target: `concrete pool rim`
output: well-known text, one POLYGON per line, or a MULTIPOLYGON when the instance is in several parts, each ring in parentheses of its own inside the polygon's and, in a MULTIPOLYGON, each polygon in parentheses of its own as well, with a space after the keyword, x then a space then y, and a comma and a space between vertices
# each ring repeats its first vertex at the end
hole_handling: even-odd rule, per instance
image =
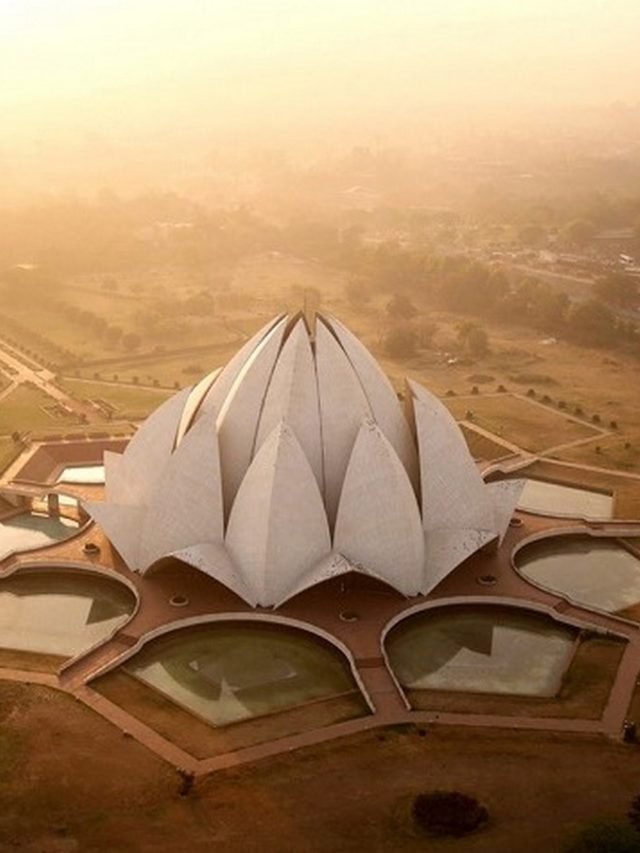
POLYGON ((577 600, 561 590, 551 587, 534 580, 523 572, 518 565, 516 557, 524 549, 538 542, 547 541, 554 539, 591 538, 602 541, 609 540, 620 548, 632 554, 640 561, 637 552, 627 546, 624 540, 626 536, 637 537, 637 530, 626 533, 622 530, 605 530, 591 529, 587 527, 566 527, 549 529, 533 533, 516 543, 512 549, 509 558, 511 566, 520 579, 533 587, 553 596, 564 600, 574 607, 621 622, 626 625, 637 628, 639 623, 613 612, 577 600))
MULTIPOLYGON (((26 548, 8 550, 4 555, 0 556, 0 576, 1 576, 3 564, 16 557, 38 553, 55 545, 72 541, 83 535, 95 522, 89 516, 83 521, 77 523, 77 528, 70 527, 71 531, 69 535, 57 540, 26 548)), ((55 516, 37 513, 34 513, 26 508, 15 512, 9 513, 0 519, 0 523, 8 519, 21 515, 30 515, 55 519, 55 516)), ((77 500, 76 496, 65 493, 57 493, 73 498, 77 500)))
MULTIPOLYGON (((427 611, 444 608, 493 606, 515 611, 519 610, 534 615, 546 616, 562 627, 574 628, 577 632, 587 631, 603 637, 611 636, 628 641, 628 637, 623 631, 619 632, 612 628, 605 628, 582 619, 559 612, 551 605, 526 599, 493 595, 471 595, 467 596, 450 596, 419 603, 393 616, 384 626, 380 634, 381 652, 386 667, 407 709, 412 710, 404 689, 398 679, 391 664, 387 649, 388 635, 406 620, 418 616, 427 611)), ((574 653, 569 656, 565 670, 570 666, 574 653)), ((638 624, 624 620, 620 620, 636 627, 638 624)))
POLYGON ((354 654, 348 646, 336 636, 318 626, 300 619, 268 613, 239 612, 228 611, 215 614, 202 614, 173 621, 163 625, 159 625, 140 636, 134 644, 127 648, 120 654, 92 672, 87 680, 87 684, 121 666, 143 649, 150 642, 160 637, 173 633, 178 633, 183 629, 206 626, 218 623, 234 623, 242 622, 262 624, 274 627, 288 628, 314 637, 336 650, 347 665, 356 686, 360 692, 370 712, 375 715, 375 707, 359 671, 354 654))
POLYGON ((127 626, 137 614, 141 606, 141 597, 138 589, 129 579, 104 566, 74 561, 55 560, 50 563, 39 562, 19 562, 11 564, 0 572, 0 592, 3 582, 18 574, 26 573, 37 574, 44 574, 48 572, 84 575, 91 575, 125 587, 131 595, 133 606, 126 619, 114 627, 109 633, 78 653, 64 660, 61 664, 59 670, 60 676, 67 669, 93 652, 113 640, 116 634, 127 626))

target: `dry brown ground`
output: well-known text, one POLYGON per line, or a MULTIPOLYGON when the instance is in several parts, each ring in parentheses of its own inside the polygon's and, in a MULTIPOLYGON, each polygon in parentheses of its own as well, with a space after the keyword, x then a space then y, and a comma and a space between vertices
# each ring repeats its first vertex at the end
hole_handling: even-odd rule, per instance
POLYGON ((559 454, 559 458, 572 462, 608 468, 613 468, 636 473, 640 472, 640 431, 636 429, 627 429, 622 435, 615 433, 588 444, 581 445, 563 450, 559 454))
POLYGON ((219 728, 215 728, 167 699, 163 695, 122 670, 114 670, 91 684, 93 688, 197 758, 204 758, 307 731, 368 714, 368 710, 359 691, 320 701, 311 702, 298 707, 219 728))
POLYGON ((489 461, 495 460, 510 454, 510 450, 503 445, 498 443, 479 433, 461 424, 461 430, 464 436, 470 451, 474 458, 489 461))
POLYGON ((27 652, 19 650, 0 648, 0 667, 12 669, 17 669, 47 673, 58 672, 61 666, 67 658, 56 655, 39 653, 27 652))
POLYGON ((589 425, 570 420, 561 413, 552 409, 509 394, 501 394, 494 396, 481 396, 463 399, 449 398, 445 400, 447 406, 457 419, 468 418, 467 412, 473 412, 473 421, 481 427, 514 443, 525 450, 536 452, 567 442, 593 437, 597 434, 589 425))
POLYGON ((216 848, 229 853, 300 851, 454 851, 464 853, 554 853, 581 822, 603 814, 623 816, 629 800, 638 790, 638 748, 591 737, 456 728, 433 728, 421 737, 418 729, 393 729, 362 734, 217 774, 198 782, 194 794, 184 799, 177 796, 177 776, 170 768, 80 704, 48 689, 1 683, 0 688, 0 850, 33 853, 89 853, 120 851, 135 853, 206 853, 216 848), (407 832, 402 807, 410 793, 436 787, 466 790, 482 798, 491 812, 492 824, 486 831, 462 841, 428 842, 407 832))
POLYGON ((563 681, 558 695, 554 697, 536 697, 465 693, 449 691, 419 690, 408 691, 408 697, 414 709, 421 710, 433 710, 451 712, 580 719, 601 719, 626 643, 614 639, 591 637, 582 641, 578 647, 563 681))

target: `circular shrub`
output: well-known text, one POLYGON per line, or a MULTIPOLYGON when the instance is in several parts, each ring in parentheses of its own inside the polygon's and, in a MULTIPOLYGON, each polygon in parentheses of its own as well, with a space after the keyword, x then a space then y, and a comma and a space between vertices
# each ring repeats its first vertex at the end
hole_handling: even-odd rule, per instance
POLYGON ((448 791, 436 790, 429 793, 418 794, 414 799, 412 809, 412 816, 415 823, 424 831, 433 836, 452 836, 459 837, 470 833, 482 827, 488 820, 488 810, 473 797, 457 791, 448 791))

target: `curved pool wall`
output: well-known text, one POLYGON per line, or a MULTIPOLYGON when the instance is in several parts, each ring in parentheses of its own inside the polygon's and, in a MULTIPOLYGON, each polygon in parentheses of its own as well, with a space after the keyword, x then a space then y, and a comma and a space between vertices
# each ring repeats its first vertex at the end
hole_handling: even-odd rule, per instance
POLYGON ((101 485, 105 483, 105 469, 103 464, 94 464, 92 465, 84 465, 70 466, 63 468, 56 480, 56 484, 95 485, 101 485))
POLYGON ((250 620, 212 622, 166 633, 150 641, 122 666, 125 670, 179 705, 216 726, 224 725, 356 691, 357 687, 348 661, 338 650, 303 630, 250 620))
POLYGON ((610 519, 613 515, 614 498, 612 494, 533 478, 525 478, 525 485, 518 503, 518 509, 535 514, 563 517, 591 519, 610 519))
POLYGON ((608 537, 595 537, 584 535, 552 535, 522 545, 514 554, 513 558, 516 568, 523 577, 538 586, 567 597, 577 604, 610 613, 615 613, 640 602, 640 559, 616 540, 608 537))
POLYGON ((403 690, 438 690, 536 696, 551 696, 557 693, 564 673, 573 653, 577 630, 538 613, 521 609, 489 604, 470 605, 454 604, 423 610, 395 624, 388 632, 385 642, 387 660, 403 690))
POLYGON ((33 550, 66 540, 80 532, 82 526, 78 521, 60 516, 52 516, 29 512, 23 512, 11 516, 0 521, 0 561, 14 553, 33 550))
POLYGON ((129 619, 136 606, 136 596, 126 585, 96 572, 70 568, 38 566, 18 569, 0 581, 0 648, 65 657, 74 657, 90 649, 110 636, 129 619))

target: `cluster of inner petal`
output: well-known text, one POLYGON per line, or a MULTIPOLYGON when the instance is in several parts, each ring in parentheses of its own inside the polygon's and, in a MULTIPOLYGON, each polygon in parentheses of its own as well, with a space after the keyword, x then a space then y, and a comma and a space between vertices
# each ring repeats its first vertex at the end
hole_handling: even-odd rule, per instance
POLYGON ((408 381, 406 409, 369 351, 334 317, 317 316, 310 329, 304 318, 279 317, 264 327, 222 368, 169 399, 144 422, 123 454, 105 453, 106 501, 86 504, 130 569, 144 573, 165 556, 173 556, 216 578, 252 605, 276 606, 308 587, 339 574, 357 570, 382 580, 407 596, 427 593, 461 562, 489 542, 502 540, 523 485, 518 481, 484 484, 457 425, 441 402, 419 384, 408 381))

